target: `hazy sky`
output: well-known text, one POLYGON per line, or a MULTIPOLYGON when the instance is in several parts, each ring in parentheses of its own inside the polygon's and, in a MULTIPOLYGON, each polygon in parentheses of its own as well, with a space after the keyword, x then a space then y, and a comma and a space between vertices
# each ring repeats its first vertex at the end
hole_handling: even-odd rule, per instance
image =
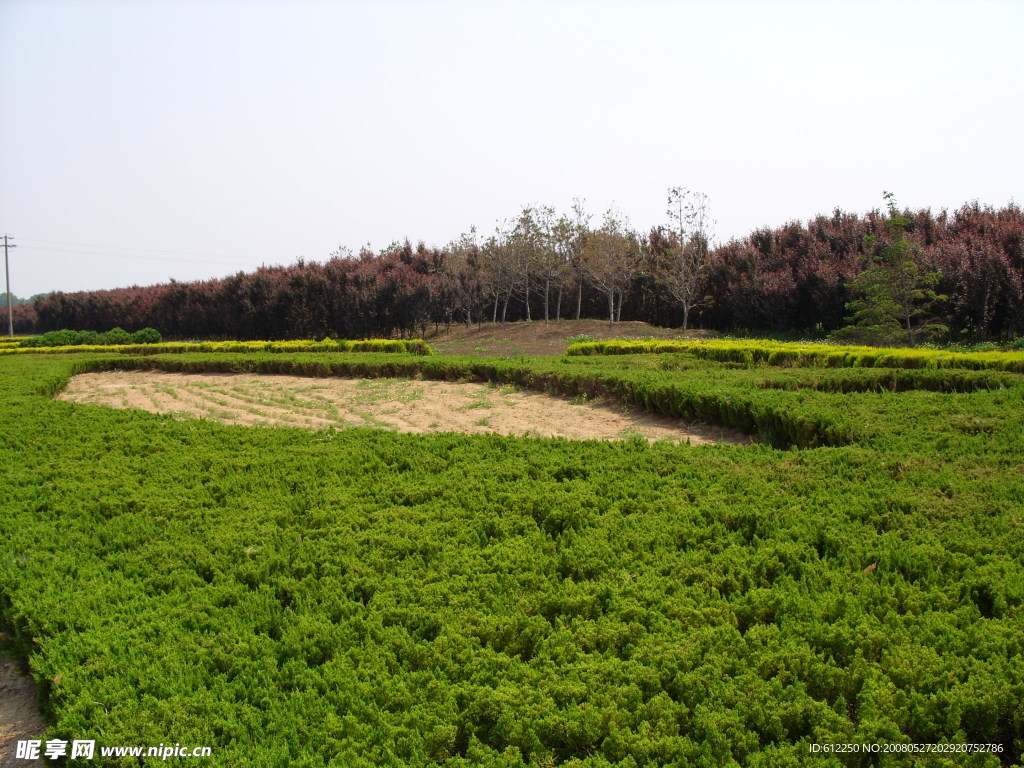
POLYGON ((613 203, 641 230, 665 222, 666 190, 680 184, 709 194, 720 240, 840 208, 860 213, 883 205, 882 190, 893 190, 902 206, 953 209, 972 199, 998 206, 1024 197, 1024 2, 529 2, 370 2, 199 0, 0 0, 0 233, 10 233, 19 247, 11 253, 12 290, 17 296, 221 276, 261 265, 325 259, 340 245, 378 249, 403 238, 442 246, 473 225, 484 235, 527 203, 542 203, 567 212, 574 197, 583 197, 596 220, 613 203))

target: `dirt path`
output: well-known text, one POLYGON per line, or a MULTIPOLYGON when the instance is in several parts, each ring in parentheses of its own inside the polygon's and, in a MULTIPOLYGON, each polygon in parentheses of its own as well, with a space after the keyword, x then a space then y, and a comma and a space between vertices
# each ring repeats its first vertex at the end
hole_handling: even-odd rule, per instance
POLYGON ((414 433, 453 431, 468 433, 494 432, 508 435, 613 440, 639 436, 651 441, 665 440, 695 444, 750 442, 748 437, 737 431, 641 413, 629 413, 620 407, 534 393, 507 386, 399 379, 319 379, 289 376, 181 374, 150 372, 107 372, 76 375, 59 398, 64 400, 123 408, 136 408, 188 418, 200 417, 232 424, 272 426, 286 425, 314 429, 368 426, 414 433))
POLYGON ((46 725, 38 711, 35 684, 30 675, 22 672, 13 659, 4 654, 0 654, 0 768, 23 766, 27 768, 45 765, 43 760, 32 761, 16 758, 16 749, 18 740, 43 739, 46 725))

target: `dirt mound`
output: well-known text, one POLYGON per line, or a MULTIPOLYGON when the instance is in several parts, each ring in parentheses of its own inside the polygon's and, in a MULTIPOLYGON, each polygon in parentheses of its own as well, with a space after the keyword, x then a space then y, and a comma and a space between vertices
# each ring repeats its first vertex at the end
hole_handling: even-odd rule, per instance
POLYGON ((608 321, 589 320, 549 322, 537 321, 501 324, 485 323, 471 326, 453 325, 448 329, 440 328, 425 338, 438 353, 450 355, 501 356, 535 355, 556 356, 562 355, 571 343, 582 340, 631 339, 665 339, 669 340, 707 338, 712 333, 704 331, 688 331, 684 334, 677 329, 660 328, 641 321, 624 321, 609 327, 608 321))
POLYGON ((468 433, 495 432, 508 435, 614 440, 633 437, 699 444, 722 442, 747 443, 750 438, 732 430, 625 410, 617 406, 522 391, 513 386, 500 387, 477 384, 399 379, 353 379, 276 376, 162 373, 154 372, 103 372, 74 376, 60 399, 120 408, 136 408, 188 418, 200 417, 233 424, 272 426, 295 426, 310 429, 368 426, 413 433, 452 431, 468 433))

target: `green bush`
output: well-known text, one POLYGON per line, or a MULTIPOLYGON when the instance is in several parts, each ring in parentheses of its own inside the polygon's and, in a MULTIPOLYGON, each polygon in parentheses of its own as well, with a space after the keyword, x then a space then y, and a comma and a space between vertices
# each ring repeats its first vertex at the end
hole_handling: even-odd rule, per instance
POLYGON ((20 348, 44 348, 71 346, 99 345, 122 346, 132 344, 150 344, 162 342, 162 338, 159 332, 152 328, 145 328, 132 334, 120 328, 115 328, 107 332, 64 330, 49 332, 40 336, 27 338, 21 341, 20 348))
POLYGON ((162 336, 155 328, 147 327, 138 331, 133 334, 131 343, 138 344, 153 344, 162 342, 162 336))
POLYGON ((76 345, 81 344, 81 333, 70 330, 61 330, 46 333, 40 336, 32 337, 23 340, 20 346, 25 347, 42 347, 65 346, 76 345))
POLYGON ((132 334, 119 327, 117 327, 100 335, 98 343, 104 345, 125 345, 133 343, 133 339, 132 334))

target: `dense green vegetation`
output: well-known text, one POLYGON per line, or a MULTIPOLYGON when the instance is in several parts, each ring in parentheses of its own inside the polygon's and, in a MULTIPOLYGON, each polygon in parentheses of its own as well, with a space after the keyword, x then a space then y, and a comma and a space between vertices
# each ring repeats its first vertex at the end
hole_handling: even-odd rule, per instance
POLYGON ((1024 373, 1024 352, 998 350, 962 352, 923 348, 889 348, 869 346, 852 346, 817 343, 795 343, 754 340, 721 339, 717 340, 618 340, 582 342, 570 345, 566 354, 571 356, 658 353, 687 353, 709 360, 745 364, 765 364, 771 366, 803 366, 912 369, 931 368, 995 369, 1024 373))
MULTIPOLYGON (((108 334, 96 334, 92 332, 56 332, 26 339, 17 344, 0 345, 0 353, 50 352, 114 352, 145 355, 166 353, 211 352, 249 353, 254 352, 383 352, 428 355, 433 352, 428 344, 419 339, 405 340, 371 339, 366 340, 324 339, 320 341, 310 340, 275 341, 246 341, 161 342, 157 331, 152 331, 157 337, 138 337, 146 331, 154 329, 145 329, 127 341, 113 341, 104 338, 108 334), (78 334, 77 339, 99 337, 99 341, 91 342, 78 340, 65 343, 70 337, 59 334, 78 334)), ((129 339, 133 334, 125 334, 129 339)))
POLYGON ((24 339, 19 346, 26 348, 78 346, 82 345, 99 346, 120 346, 136 344, 154 344, 162 341, 162 336, 156 329, 147 327, 131 333, 119 327, 115 327, 111 330, 103 333, 92 331, 80 331, 65 329, 53 331, 24 339))
POLYGON ((215 749, 206 765, 685 766, 992 766, 1020 764, 1024 732, 1024 376, 1005 370, 843 368, 763 365, 751 359, 708 359, 689 353, 496 359, 324 353, 11 356, 0 359, 0 423, 4 444, 0 528, 0 608, 44 690, 54 738, 95 738, 103 744, 209 744, 215 749), (74 371, 105 367, 286 372, 321 375, 396 375, 509 382, 562 393, 617 396, 643 408, 747 428, 768 441, 760 445, 699 447, 454 435, 403 435, 364 429, 316 432, 235 427, 51 400, 74 371), (999 755, 811 754, 811 743, 997 743, 999 755))

